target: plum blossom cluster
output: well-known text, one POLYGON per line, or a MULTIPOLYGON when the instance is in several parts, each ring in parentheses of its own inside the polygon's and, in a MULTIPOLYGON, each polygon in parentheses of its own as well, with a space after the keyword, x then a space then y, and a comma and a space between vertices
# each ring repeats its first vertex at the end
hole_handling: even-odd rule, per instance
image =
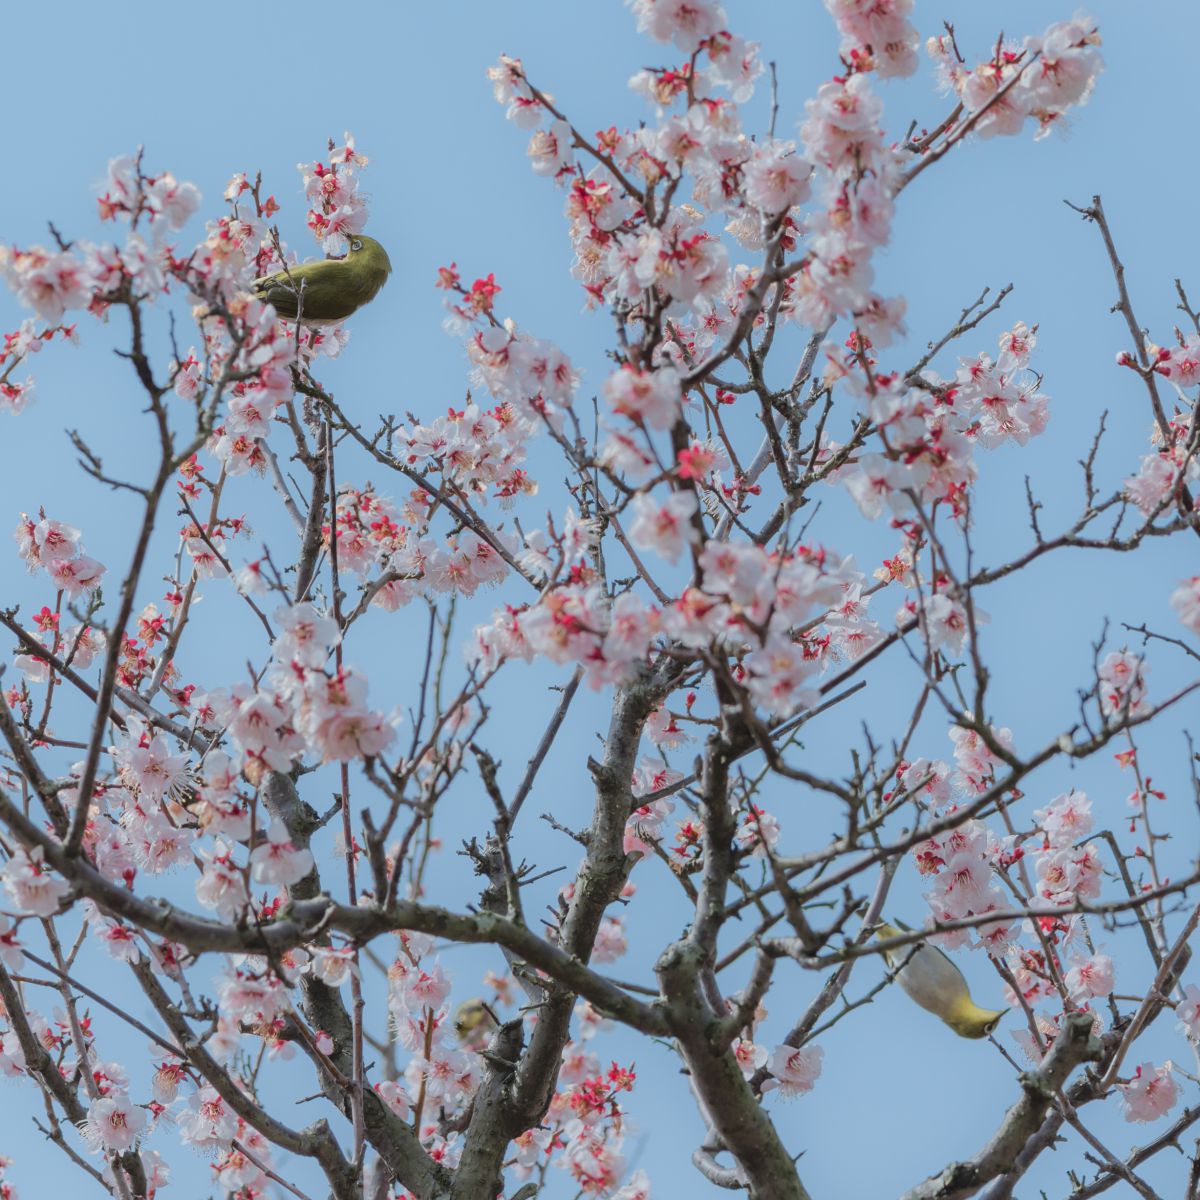
MULTIPOLYGON (((446 329, 464 336, 473 387, 484 389, 497 401, 497 407, 487 414, 480 433, 491 441, 501 440, 491 447, 489 468, 504 461, 507 447, 514 447, 546 423, 557 431, 572 401, 580 379, 567 355, 551 342, 519 331, 512 320, 499 320, 495 314, 496 297, 502 289, 492 275, 474 280, 469 289, 465 287, 454 263, 440 269, 436 286, 448 293, 446 329), (488 419, 497 426, 488 429, 488 419)), ((449 430, 436 424, 431 429, 401 430, 396 443, 400 454, 409 453, 408 439, 416 439, 417 457, 428 457, 424 441, 432 437, 435 447, 449 430)), ((459 431, 470 428, 480 419, 476 411, 459 431)), ((464 419, 451 411, 450 421, 464 419)), ((484 483, 495 483, 493 478, 485 477, 484 483)))
POLYGON ((368 158, 356 149, 355 139, 347 132, 340 147, 330 140, 328 164, 318 161, 299 165, 305 196, 309 206, 306 218, 308 226, 328 257, 339 257, 347 254, 351 235, 362 232, 368 219, 366 200, 360 189, 359 173, 368 165, 368 158))
POLYGON ((195 401, 216 392, 228 395, 225 407, 207 442, 207 449, 218 459, 225 473, 234 477, 254 470, 261 474, 267 462, 262 444, 269 436, 276 410, 291 397, 291 367, 296 357, 296 346, 270 305, 247 296, 239 306, 238 319, 233 327, 219 314, 206 318, 201 326, 205 339, 205 363, 202 367, 191 347, 186 359, 176 366, 174 389, 183 400, 195 401), (240 377, 231 387, 222 382, 235 375, 240 377))
POLYGON ((1157 448, 1142 458, 1138 471, 1125 481, 1125 494, 1147 516, 1156 515, 1175 499, 1182 499, 1182 488, 1200 482, 1200 446, 1197 442, 1198 425, 1194 410, 1174 414, 1168 421, 1166 435, 1156 424, 1150 438, 1157 448))
POLYGON ((872 292, 874 251, 889 240, 894 207, 893 196, 899 185, 902 157, 886 144, 881 125, 883 106, 865 73, 857 72, 822 84, 815 98, 806 102, 807 117, 800 130, 806 157, 820 168, 819 196, 824 206, 804 223, 809 246, 782 306, 799 323, 814 329, 826 329, 837 314, 853 314, 857 328, 875 345, 887 345, 903 328, 904 302, 901 298, 886 299, 872 292))
MULTIPOLYGON (((49 653, 62 661, 68 667, 81 671, 88 669, 108 644, 104 632, 86 623, 75 623, 61 628, 60 613, 43 606, 34 616, 32 627, 26 631, 34 642, 40 642, 49 653)), ((27 652, 14 656, 14 665, 21 670, 27 684, 45 684, 52 678, 51 659, 30 647, 27 652)), ((21 703, 20 698, 9 703, 21 703)))
POLYGON ((865 516, 872 520, 888 510, 894 518, 910 518, 917 504, 945 504, 954 515, 966 520, 970 489, 976 477, 975 445, 991 450, 1010 441, 1022 446, 1047 427, 1049 399, 1038 390, 1039 378, 1029 369, 1029 357, 1036 344, 1036 332, 1020 322, 1000 336, 1000 353, 994 361, 987 353, 963 361, 953 381, 941 381, 931 374, 915 385, 899 375, 863 374, 855 369, 858 364, 830 350, 830 376, 843 378, 863 402, 882 449, 857 456, 856 462, 835 472, 865 516))
POLYGON ((825 4, 843 37, 841 56, 856 71, 876 71, 880 77, 904 77, 914 73, 918 65, 919 33, 907 18, 913 7, 912 0, 825 0, 825 4))
POLYGON ((366 706, 368 683, 362 674, 331 659, 341 637, 336 622, 305 601, 277 611, 274 617, 280 632, 272 646, 273 668, 269 677, 274 689, 269 697, 259 693, 231 704, 230 731, 235 740, 249 736, 250 742, 242 745, 249 758, 259 754, 271 770, 286 770, 292 748, 309 749, 323 761, 347 762, 380 754, 394 738, 394 726, 387 716, 366 706), (262 729, 262 741, 255 729, 262 729))
POLYGON ((436 470, 444 481, 456 490, 485 499, 493 497, 506 504, 521 496, 536 494, 537 486, 525 471, 526 442, 538 429, 533 420, 519 416, 512 403, 506 401, 485 412, 472 402, 462 410, 450 409, 446 416, 409 428, 401 427, 394 436, 395 454, 411 467, 422 471, 436 470))
POLYGON ((557 1088, 542 1124, 515 1138, 514 1175, 523 1180, 532 1177, 548 1161, 569 1174, 579 1195, 616 1200, 650 1200, 650 1185, 644 1172, 638 1169, 622 1184, 627 1167, 622 1145, 629 1122, 619 1098, 632 1090, 636 1080, 634 1069, 613 1063, 606 1069, 585 1044, 595 1031, 585 1028, 581 1041, 568 1043, 564 1050, 557 1088))
MULTIPOLYGON (((432 494, 420 487, 413 490, 401 510, 390 498, 378 495, 369 485, 361 489, 343 484, 338 490, 334 528, 324 524, 322 534, 326 548, 336 538, 339 571, 350 572, 364 578, 363 586, 372 604, 392 613, 421 593, 432 597, 452 592, 470 596, 481 586, 495 584, 507 575, 509 568, 494 542, 467 528, 440 540, 426 533, 436 502, 432 494)), ((506 547, 515 543, 512 538, 500 543, 506 547)))
MULTIPOLYGON (((981 821, 968 821, 946 833, 926 840, 914 847, 913 855, 919 871, 932 879, 933 886, 925 895, 933 920, 940 921, 983 914, 1006 907, 1006 898, 994 876, 993 865, 1002 860, 1003 848, 981 821)), ((1017 935, 1012 926, 998 922, 979 928, 980 942, 999 954, 1017 935)), ((938 935, 939 944, 949 948, 968 944, 971 939, 967 930, 938 935)))
POLYGON ((1183 625, 1195 634, 1200 635, 1200 576, 1196 576, 1181 582, 1170 598, 1171 605, 1183 625))
MULTIPOLYGON (((491 624, 475 629, 474 659, 492 669, 507 658, 528 661, 540 656, 559 663, 581 663, 593 688, 625 678, 660 635, 688 648, 714 646, 739 656, 737 675, 755 702, 773 715, 786 716, 816 699, 809 681, 841 651, 859 654, 878 634, 866 615, 866 602, 853 561, 818 548, 799 547, 790 555, 775 555, 748 542, 708 543, 700 555, 701 580, 663 610, 644 601, 636 592, 625 592, 610 604, 586 566, 576 566, 564 582, 545 591, 535 604, 497 611, 491 624), (802 624, 824 616, 829 624, 800 633, 802 624)), ((671 556, 684 535, 670 516, 642 516, 649 527, 641 543, 671 556)))
POLYGON ((1098 49, 1101 39, 1095 23, 1082 12, 1070 20, 1053 24, 1039 37, 1027 37, 1022 45, 1007 41, 999 43, 992 57, 969 69, 960 60, 951 34, 929 38, 926 50, 938 66, 945 87, 961 99, 974 132, 983 138, 1018 134, 1028 120, 1036 121, 1039 139, 1060 123, 1069 108, 1086 104, 1104 63, 1098 49))
MULTIPOLYGON (((418 1134, 434 1159, 455 1166, 462 1149, 458 1134, 440 1131, 469 1107, 483 1075, 479 1052, 488 1042, 487 1026, 461 1027, 456 1043, 449 1009, 450 979, 433 952, 433 939, 409 932, 400 935, 397 955, 388 972, 388 1006, 396 1039, 411 1055, 402 1080, 380 1082, 375 1090, 394 1113, 407 1122, 418 1121, 418 1134)), ((569 1172, 582 1194, 633 1200, 644 1200, 650 1193, 641 1171, 619 1188, 625 1167, 621 1151, 624 1116, 617 1097, 634 1086, 633 1072, 614 1065, 606 1072, 585 1045, 605 1023, 589 1006, 581 1006, 581 1040, 566 1045, 556 1091, 542 1123, 515 1139, 512 1166, 518 1178, 525 1179, 552 1159, 555 1165, 569 1172)), ((496 980, 498 997, 507 996, 507 984, 496 980)))
MULTIPOLYGON (((650 190, 661 183, 674 187, 686 172, 692 175, 697 203, 714 210, 741 208, 740 184, 743 167, 755 154, 754 144, 741 132, 736 105, 748 99, 761 69, 756 46, 729 32, 719 4, 646 3, 635 5, 640 26, 660 41, 671 41, 691 58, 679 67, 641 71, 630 84, 659 107, 660 117, 680 99, 686 111, 664 116, 657 126, 622 132, 613 128, 598 134, 586 167, 574 154, 582 139, 555 111, 552 100, 529 84, 520 60, 505 57, 488 72, 498 102, 507 106, 508 119, 533 131, 528 154, 536 172, 554 178, 567 192, 567 214, 576 257, 573 273, 594 302, 612 303, 631 311, 639 307, 645 290, 652 289, 680 315, 693 308, 706 309, 725 289, 730 277, 728 254, 720 239, 705 228, 699 211, 674 206, 654 221, 639 184, 650 190)), ((802 191, 809 171, 782 166, 783 191, 802 191)), ((772 148, 765 176, 787 152, 772 148)))
MULTIPOLYGON (((234 296, 254 275, 250 267, 255 258, 246 247, 258 245, 257 228, 243 220, 210 224, 208 239, 194 253, 179 258, 164 236, 179 231, 200 205, 200 193, 191 183, 180 183, 169 172, 147 177, 138 158, 124 157, 110 161, 105 189, 99 200, 100 218, 130 225, 123 247, 79 241, 70 248, 14 250, 0 248, 0 272, 21 301, 52 326, 36 334, 28 321, 17 333, 5 337, 5 354, 13 359, 0 379, 0 402, 17 412, 32 395, 32 383, 12 384, 7 377, 15 363, 58 333, 75 340, 75 326, 58 325, 67 310, 87 308, 99 317, 119 298, 148 304, 169 290, 174 277, 186 278, 190 290, 205 298, 234 296), (143 226, 150 226, 149 241, 142 232, 143 226)), ((228 369, 248 373, 261 369, 271 390, 270 353, 263 354, 272 334, 262 329, 262 305, 244 300, 246 328, 237 332, 242 345, 228 369)), ((191 351, 187 363, 176 365, 176 385, 181 395, 194 395, 199 386, 199 366, 191 351)), ((231 356, 214 348, 211 359, 218 363, 231 356)), ((240 390, 254 390, 248 381, 240 390)))
MULTIPOLYGON (((627 822, 624 837, 624 850, 626 854, 639 853, 646 857, 652 853, 652 846, 660 842, 663 835, 663 826, 675 808, 675 802, 668 797, 650 800, 633 811, 627 822)), ((631 785, 631 791, 634 797, 641 799, 666 789, 684 779, 680 772, 671 770, 662 759, 643 757, 635 771, 631 785)))
POLYGON ((81 530, 47 516, 41 511, 36 519, 22 512, 14 536, 19 554, 30 572, 46 571, 56 589, 72 601, 93 594, 99 586, 106 571, 106 566, 84 553, 81 530))
POLYGON ((20 849, 14 852, 0 871, 0 877, 14 909, 23 914, 48 917, 57 912, 60 902, 69 890, 66 882, 45 864, 43 851, 39 846, 27 851, 20 849))
POLYGON ((1127 715, 1137 715, 1145 710, 1144 702, 1147 691, 1146 676, 1150 669, 1143 658, 1125 649, 1108 653, 1097 668, 1098 695, 1101 711, 1105 716, 1116 717, 1127 715))
POLYGON ((395 1040, 411 1055, 402 1080, 380 1083, 376 1089, 389 1108, 404 1121, 417 1122, 418 1133, 429 1151, 448 1166, 455 1166, 462 1148, 457 1133, 439 1133, 438 1114, 452 1117, 466 1110, 482 1079, 482 1065, 478 1052, 455 1043, 448 1005, 452 981, 433 953, 433 938, 408 931, 400 935, 396 956, 388 969, 388 1009, 395 1040))
POLYGON ((38 352, 57 336, 74 343, 78 341, 75 325, 49 325, 38 331, 34 319, 27 319, 15 330, 4 334, 0 348, 0 410, 16 416, 34 400, 36 386, 32 375, 18 383, 11 376, 19 364, 38 352))
POLYGON ((67 248, 0 249, 0 273, 19 301, 48 323, 57 325, 68 310, 87 309, 100 316, 116 297, 129 294, 149 303, 166 291, 175 263, 171 246, 165 242, 166 233, 179 231, 199 207, 201 196, 193 184, 179 182, 168 172, 152 178, 143 173, 140 160, 127 156, 110 161, 105 191, 99 201, 101 219, 126 222, 130 227, 123 246, 80 241, 67 248), (150 230, 149 241, 139 227, 144 219, 150 230))
POLYGON ((1055 798, 1046 808, 1034 813, 1044 838, 1035 858, 1036 882, 1040 899, 1051 904, 1067 905, 1079 900, 1091 900, 1099 896, 1103 879, 1103 864, 1093 844, 1085 841, 1093 826, 1091 801, 1085 793, 1072 791, 1055 798))

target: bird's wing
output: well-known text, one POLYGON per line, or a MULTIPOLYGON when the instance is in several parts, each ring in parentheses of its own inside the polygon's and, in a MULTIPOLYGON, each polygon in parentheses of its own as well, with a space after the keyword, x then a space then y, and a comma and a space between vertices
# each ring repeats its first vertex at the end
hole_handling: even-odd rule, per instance
POLYGON ((303 319, 338 320, 350 315, 356 305, 339 284, 339 273, 344 267, 338 259, 306 263, 256 280, 254 286, 256 293, 275 308, 281 318, 295 319, 299 310, 299 291, 303 291, 303 304, 302 315, 303 319))
POLYGON ((958 967, 939 949, 926 943, 920 943, 898 972, 896 978, 903 990, 919 1005, 945 1019, 964 999, 969 1001, 969 993, 965 979, 958 967))

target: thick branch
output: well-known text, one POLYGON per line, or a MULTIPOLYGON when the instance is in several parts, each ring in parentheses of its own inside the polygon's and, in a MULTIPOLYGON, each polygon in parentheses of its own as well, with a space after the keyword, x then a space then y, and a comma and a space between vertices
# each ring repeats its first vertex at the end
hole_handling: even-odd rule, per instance
POLYGON ((973 1159, 950 1164, 940 1172, 904 1194, 901 1200, 965 1200, 976 1193, 982 1186, 1010 1169, 1025 1146, 1037 1133, 1057 1094, 1075 1068, 1085 1062, 1099 1060, 1102 1046, 1092 1033, 1094 1014, 1077 1012, 1066 1015, 1062 1029, 1041 1065, 1035 1070, 1021 1075, 1022 1096, 1008 1111, 996 1133, 973 1159))

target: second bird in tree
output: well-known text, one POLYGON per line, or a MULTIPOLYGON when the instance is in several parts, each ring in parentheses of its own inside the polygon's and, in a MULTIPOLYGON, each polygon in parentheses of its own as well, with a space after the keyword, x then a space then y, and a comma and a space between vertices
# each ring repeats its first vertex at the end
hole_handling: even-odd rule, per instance
MULTIPOLYGON (((883 951, 887 964, 897 969, 895 979, 913 1001, 937 1016, 961 1037, 981 1040, 993 1032, 1006 1010, 987 1010, 975 1004, 970 995, 967 983, 959 968, 939 949, 924 941, 883 951)), ((876 929, 876 936, 884 939, 902 936, 910 930, 884 923, 876 929)))

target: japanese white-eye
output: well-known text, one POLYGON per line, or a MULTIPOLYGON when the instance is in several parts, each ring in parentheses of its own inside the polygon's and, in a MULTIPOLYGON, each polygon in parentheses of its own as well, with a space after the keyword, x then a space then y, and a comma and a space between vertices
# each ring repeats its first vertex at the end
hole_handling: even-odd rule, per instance
MULTIPOLYGON (((987 1010, 976 1005, 970 995, 966 980, 959 969, 943 951, 925 941, 883 952, 889 966, 898 968, 896 980, 907 995, 918 1005, 937 1016, 956 1033, 963 1038, 983 1039, 993 1032, 1006 1010, 987 1010)), ((881 923, 876 930, 876 936, 883 939, 901 936, 909 930, 899 924, 881 923)))
POLYGON ((332 325, 344 320, 375 297, 386 282, 391 266, 387 253, 379 242, 360 233, 351 237, 348 251, 344 258, 308 261, 255 280, 253 285, 257 295, 275 308, 280 318, 295 321, 299 312, 301 326, 312 327, 332 325))
POLYGON ((488 1043, 494 1030, 498 1027, 498 1021, 491 1009, 482 999, 476 998, 464 1001, 455 1011, 453 1023, 455 1032, 460 1043, 464 1048, 477 1051, 483 1049, 488 1043))

